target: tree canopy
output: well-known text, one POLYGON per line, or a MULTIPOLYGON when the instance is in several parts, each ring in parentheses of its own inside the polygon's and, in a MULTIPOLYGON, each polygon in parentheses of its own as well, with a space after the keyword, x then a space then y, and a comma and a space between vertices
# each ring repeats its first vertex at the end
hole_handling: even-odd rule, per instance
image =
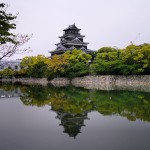
POLYGON ((12 55, 22 53, 28 50, 29 49, 20 49, 20 47, 30 40, 31 36, 27 35, 23 35, 19 34, 16 35, 10 30, 15 29, 16 29, 15 19, 17 18, 17 15, 14 15, 10 13, 5 12, 7 11, 7 5, 3 3, 0 3, 0 60, 7 57, 11 57, 12 55))
POLYGON ((99 74, 118 75, 133 75, 146 74, 150 74, 150 44, 142 44, 142 45, 135 46, 137 45, 130 45, 128 46, 124 49, 116 49, 109 47, 104 47, 100 49, 99 49, 93 62, 90 67, 93 74, 99 74))
POLYGON ((3 3, 1 3, 0 6, 0 38, 1 36, 0 40, 0 44, 4 44, 8 42, 16 43, 17 41, 16 42, 14 38, 15 36, 14 34, 9 31, 12 29, 16 29, 16 23, 15 25, 14 21, 17 17, 18 16, 13 16, 13 15, 9 13, 10 14, 6 13, 6 5, 3 3))
POLYGON ((49 59, 43 55, 39 55, 37 56, 30 56, 24 57, 21 63, 21 70, 22 74, 23 74, 28 77, 35 77, 37 78, 46 77, 46 74, 47 72, 49 59))
POLYGON ((55 56, 49 58, 42 55, 34 56, 28 56, 24 58, 23 59, 21 63, 21 70, 17 72, 17 70, 14 75, 26 77, 35 77, 39 78, 46 77, 49 79, 52 79, 56 77, 69 77, 67 78, 81 77, 87 75, 149 75, 150 73, 150 44, 144 44, 142 45, 130 45, 128 46, 124 49, 115 49, 111 47, 104 47, 100 49, 93 55, 87 54, 84 52, 80 50, 75 49, 71 51, 66 51, 64 54, 60 55, 53 55, 55 56))

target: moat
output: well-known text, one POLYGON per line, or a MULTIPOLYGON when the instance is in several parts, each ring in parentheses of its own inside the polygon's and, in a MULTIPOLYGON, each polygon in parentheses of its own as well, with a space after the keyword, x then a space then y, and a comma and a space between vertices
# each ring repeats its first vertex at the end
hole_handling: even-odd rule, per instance
POLYGON ((0 86, 0 149, 3 150, 75 150, 116 150, 134 150, 132 149, 140 150, 145 150, 150 149, 150 145, 149 141, 150 137, 150 92, 138 91, 115 90, 111 91, 107 90, 91 90, 72 86, 60 87, 55 87, 51 85, 46 86, 38 85, 24 85, 2 84, 0 86))

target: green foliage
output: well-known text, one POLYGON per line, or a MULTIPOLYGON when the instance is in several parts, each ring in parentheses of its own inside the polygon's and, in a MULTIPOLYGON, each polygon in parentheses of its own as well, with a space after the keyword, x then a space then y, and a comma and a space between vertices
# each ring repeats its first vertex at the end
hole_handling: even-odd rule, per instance
POLYGON ((89 59, 90 61, 92 57, 91 55, 84 52, 81 50, 75 49, 71 51, 67 51, 65 54, 69 55, 69 62, 72 63, 81 62, 88 63, 89 59))
POLYGON ((15 29, 16 27, 16 23, 15 25, 14 21, 16 18, 16 16, 11 15, 13 14, 7 13, 6 12, 6 6, 7 8, 6 4, 2 3, 0 3, 0 44, 4 44, 8 42, 16 43, 17 41, 14 40, 14 37, 15 35, 9 31, 12 29, 15 29))
POLYGON ((133 74, 149 74, 150 72, 150 44, 144 44, 142 45, 137 46, 135 45, 131 45, 127 46, 127 48, 123 51, 122 52, 121 59, 129 66, 133 66, 133 74), (135 66, 137 67, 134 67, 135 66))
POLYGON ((3 70, 2 73, 2 77, 7 78, 12 78, 13 77, 15 72, 11 69, 7 68, 3 70))
POLYGON ((144 44, 139 46, 131 45, 127 46, 126 49, 118 50, 115 49, 110 47, 104 47, 99 50, 98 51, 95 59, 91 65, 90 67, 91 69, 91 73, 94 74, 120 75, 133 75, 146 74, 150 74, 150 44, 144 44))
POLYGON ((35 56, 27 57, 23 58, 22 62, 21 63, 21 67, 22 69, 20 71, 21 74, 28 77, 32 77, 39 78, 46 77, 46 74, 48 70, 48 65, 49 59, 42 55, 37 55, 39 56, 35 56))
POLYGON ((88 63, 92 58, 93 57, 89 54, 87 54, 81 50, 74 49, 73 51, 68 51, 64 54, 67 54, 69 58, 69 62, 67 66, 65 71, 64 76, 70 77, 70 78, 83 76, 88 74, 89 72, 89 67, 88 63))
POLYGON ((74 49, 73 51, 68 51, 62 55, 54 55, 50 60, 48 64, 49 71, 48 74, 48 79, 51 79, 55 77, 67 77, 71 78, 74 77, 83 76, 88 74, 88 61, 93 57, 90 55, 85 53, 81 50, 74 49))
POLYGON ((47 75, 49 80, 50 79, 51 79, 55 77, 59 77, 63 75, 65 71, 65 69, 67 66, 69 62, 69 55, 65 54, 61 55, 55 55, 50 59, 48 63, 48 67, 49 71, 47 75))
POLYGON ((89 74, 108 75, 131 75, 150 74, 150 44, 144 44, 139 46, 131 45, 128 46, 124 49, 117 49, 109 47, 104 47, 100 49, 99 49, 97 53, 93 53, 92 55, 84 53, 83 51, 79 50, 76 49, 72 51, 68 51, 62 55, 55 55, 51 58, 47 58, 43 55, 39 55, 35 57, 26 57, 22 60, 21 65, 21 69, 19 74, 16 75, 20 76, 35 77, 39 78, 42 77, 47 77, 48 79, 52 79, 56 77, 67 77, 71 78, 84 76, 89 74), (90 62, 89 64, 90 60, 94 60, 91 63, 90 62))
POLYGON ((111 47, 103 47, 99 49, 98 52, 99 53, 103 53, 116 52, 116 49, 111 47))
POLYGON ((47 68, 47 64, 46 64, 43 62, 39 62, 33 66, 30 72, 30 76, 37 78, 47 77, 46 76, 47 68))
POLYGON ((17 34, 16 35, 11 32, 14 29, 16 29, 16 26, 15 19, 18 17, 16 16, 6 12, 7 10, 7 5, 3 3, 0 3, 0 60, 7 57, 11 57, 13 55, 17 53, 18 54, 22 54, 24 52, 29 51, 29 48, 26 48, 20 49, 20 47, 30 40, 31 36, 27 35, 17 34))
POLYGON ((88 74, 88 64, 87 64, 83 62, 77 62, 75 63, 69 63, 69 64, 65 72, 67 77, 71 78, 75 77, 79 77, 84 76, 88 74))
POLYGON ((119 69, 118 66, 118 65, 121 66, 122 62, 119 58, 119 51, 113 48, 109 47, 104 47, 99 50, 98 51, 95 59, 91 65, 90 67, 92 71, 90 72, 93 74, 107 74, 105 75, 112 74, 118 74, 119 69))

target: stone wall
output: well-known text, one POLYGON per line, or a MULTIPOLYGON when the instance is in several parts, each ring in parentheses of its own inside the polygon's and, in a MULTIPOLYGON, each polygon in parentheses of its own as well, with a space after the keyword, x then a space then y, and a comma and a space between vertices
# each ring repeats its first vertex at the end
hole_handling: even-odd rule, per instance
POLYGON ((101 75, 97 76, 91 76, 79 77, 75 78, 70 81, 69 79, 65 78, 56 78, 50 81, 49 81, 45 78, 40 79, 38 78, 30 78, 12 79, 1 79, 2 82, 20 82, 24 84, 37 84, 46 85, 49 83, 50 83, 55 86, 66 86, 70 84, 71 84, 77 87, 83 87, 87 89, 107 90, 124 90, 141 91, 150 92, 150 75, 131 76, 125 76, 107 75, 101 75))
POLYGON ((87 76, 83 77, 79 77, 72 79, 71 83, 75 86, 78 87, 83 87, 87 89, 93 89, 106 90, 110 90, 114 87, 111 87, 115 84, 113 84, 114 80, 113 81, 113 76, 87 76))
POLYGON ((83 87, 87 89, 107 90, 130 90, 143 91, 150 92, 150 75, 132 76, 126 76, 106 75, 102 76, 104 75, 100 76, 88 76, 76 78, 74 78, 71 82, 74 86, 79 87, 83 87))

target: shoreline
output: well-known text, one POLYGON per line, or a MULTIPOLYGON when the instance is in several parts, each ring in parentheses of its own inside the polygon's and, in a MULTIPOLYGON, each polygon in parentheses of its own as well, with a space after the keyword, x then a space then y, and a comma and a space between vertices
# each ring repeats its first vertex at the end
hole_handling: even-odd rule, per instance
POLYGON ((72 85, 76 87, 82 87, 86 89, 105 90, 126 90, 139 91, 143 91, 150 92, 150 75, 132 75, 128 76, 114 75, 98 75, 94 76, 90 76, 78 77, 72 79, 64 78, 55 78, 49 81, 45 78, 20 78, 4 79, 0 79, 1 82, 10 82, 15 83, 19 82, 23 84, 37 84, 45 86, 48 84, 53 84, 51 85, 59 87, 62 86, 67 86, 71 84, 72 85))

